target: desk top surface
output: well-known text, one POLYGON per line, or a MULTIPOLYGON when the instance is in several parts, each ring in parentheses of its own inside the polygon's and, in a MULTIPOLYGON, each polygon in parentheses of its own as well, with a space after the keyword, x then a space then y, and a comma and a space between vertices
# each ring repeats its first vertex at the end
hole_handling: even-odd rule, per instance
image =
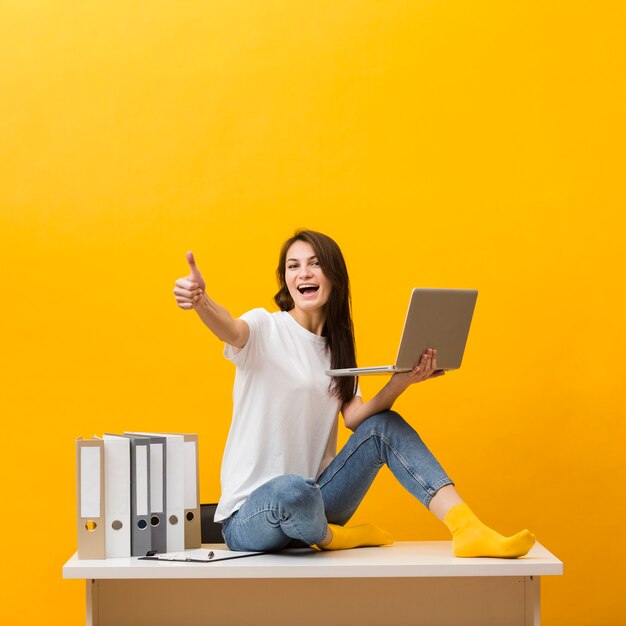
MULTIPOLYGON (((63 567, 63 577, 67 579, 181 579, 230 578, 369 578, 392 577, 469 577, 562 575, 564 564, 542 546, 537 543, 527 556, 517 559, 475 558, 454 558, 450 541, 429 542, 398 542, 389 546, 338 551, 317 552, 312 549, 287 550, 277 553, 209 563, 191 563, 152 561, 140 561, 137 557, 100 560, 78 560, 75 553, 63 567)), ((224 544, 204 544, 203 548, 225 549, 224 544)))

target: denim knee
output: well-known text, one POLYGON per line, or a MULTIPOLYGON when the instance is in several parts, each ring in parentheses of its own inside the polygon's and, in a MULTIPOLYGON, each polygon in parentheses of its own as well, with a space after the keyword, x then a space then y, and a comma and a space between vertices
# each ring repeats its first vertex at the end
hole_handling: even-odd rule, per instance
POLYGON ((365 419, 358 427, 356 433, 360 430, 370 430, 373 432, 382 432, 390 428, 396 427, 400 425, 405 425, 406 421, 396 412, 392 410, 386 410, 375 414, 365 419))
POLYGON ((287 517, 301 511, 310 511, 320 507, 323 512, 323 501, 319 488, 312 480, 308 480, 299 475, 293 474, 289 474, 277 477, 268 482, 267 486, 270 488, 270 496, 274 502, 278 503, 278 509, 282 517, 287 517))

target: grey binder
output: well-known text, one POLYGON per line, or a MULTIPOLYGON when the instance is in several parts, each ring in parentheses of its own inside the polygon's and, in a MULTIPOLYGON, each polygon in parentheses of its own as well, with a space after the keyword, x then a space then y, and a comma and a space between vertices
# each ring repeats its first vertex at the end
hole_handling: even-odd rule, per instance
POLYGON ((123 435, 130 439, 131 457, 131 556, 144 556, 152 550, 150 518, 150 440, 145 437, 137 437, 129 435, 123 435))
POLYGON ((166 496, 166 450, 167 440, 165 436, 151 435, 142 435, 138 433, 128 433, 128 435, 148 439, 150 447, 149 463, 150 473, 150 479, 149 483, 150 497, 151 552, 156 553, 167 553, 166 496))

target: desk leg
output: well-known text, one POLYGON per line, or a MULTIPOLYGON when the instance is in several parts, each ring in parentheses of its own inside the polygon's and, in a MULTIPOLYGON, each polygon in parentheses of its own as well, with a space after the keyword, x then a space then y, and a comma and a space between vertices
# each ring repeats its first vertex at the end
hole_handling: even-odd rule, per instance
POLYGON ((526 619, 525 626, 540 626, 540 576, 531 576, 525 578, 525 613, 526 619))
POLYGON ((89 579, 86 582, 86 626, 99 626, 99 580, 89 579))

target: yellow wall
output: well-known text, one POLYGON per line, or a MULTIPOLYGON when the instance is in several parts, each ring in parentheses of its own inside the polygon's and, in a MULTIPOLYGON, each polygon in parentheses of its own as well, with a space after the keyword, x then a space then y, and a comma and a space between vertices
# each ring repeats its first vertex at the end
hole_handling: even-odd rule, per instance
MULTIPOLYGON (((271 306, 278 245, 299 226, 326 231, 343 246, 351 272, 360 363, 390 361, 411 286, 474 286, 481 291, 463 370, 409 390, 396 405, 427 440, 478 514, 506 534, 527 526, 565 563, 565 576, 543 582, 543 617, 547 626, 626 623, 626 609, 617 591, 623 551, 625 414, 623 400, 624 331, 623 246, 624 175, 624 5, 620 2, 436 0, 366 1, 93 2, 5 0, 0 8, 0 257, 2 312, 2 544, 4 588, 3 621, 13 624, 82 624, 84 585, 61 579, 61 566, 75 549, 74 438, 79 435, 134 429, 198 431, 201 441, 201 491, 204 502, 218 499, 220 458, 229 423, 232 366, 221 357, 221 347, 192 315, 176 308, 171 292, 175 278, 186 273, 184 251, 193 249, 213 296, 237 315, 254 306, 271 306)), ((376 521, 401 540, 447 539, 447 531, 383 473, 355 518, 376 521)), ((362 380, 364 393, 374 394, 381 379, 362 380)))

